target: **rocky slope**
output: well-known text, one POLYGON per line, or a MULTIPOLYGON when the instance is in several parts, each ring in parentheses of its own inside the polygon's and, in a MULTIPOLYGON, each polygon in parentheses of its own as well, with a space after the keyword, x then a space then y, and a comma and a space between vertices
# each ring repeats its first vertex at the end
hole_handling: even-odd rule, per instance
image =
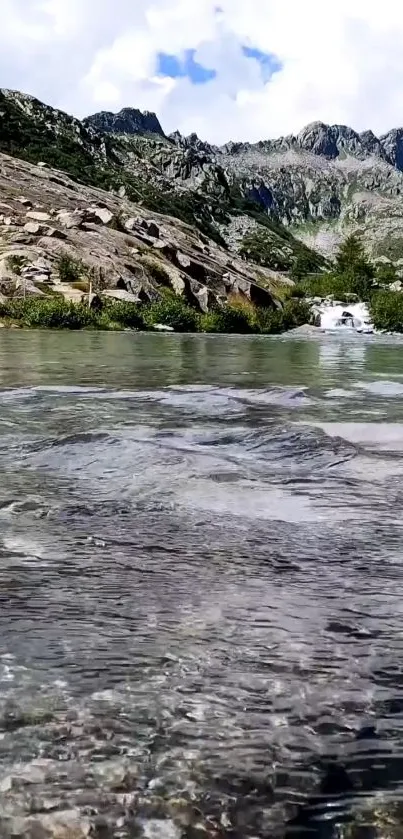
POLYGON ((157 299, 169 289, 202 311, 235 297, 249 300, 256 304, 271 307, 278 306, 277 298, 288 278, 240 259, 213 242, 196 229, 170 216, 153 213, 121 196, 76 182, 60 171, 40 163, 36 165, 0 153, 0 294, 6 296, 62 294, 68 300, 79 301, 88 295, 91 282, 93 292, 129 302, 145 302, 157 299), (68 278, 60 268, 65 261, 78 270, 79 277, 68 278))

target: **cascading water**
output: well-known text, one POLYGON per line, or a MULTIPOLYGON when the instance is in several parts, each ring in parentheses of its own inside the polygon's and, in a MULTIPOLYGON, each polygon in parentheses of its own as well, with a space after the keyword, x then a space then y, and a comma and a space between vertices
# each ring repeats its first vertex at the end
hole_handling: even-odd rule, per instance
POLYGON ((318 306, 316 311, 320 319, 320 328, 327 331, 330 330, 349 329, 361 333, 370 333, 374 332, 374 326, 371 320, 368 307, 365 303, 344 304, 338 303, 325 302, 318 306))

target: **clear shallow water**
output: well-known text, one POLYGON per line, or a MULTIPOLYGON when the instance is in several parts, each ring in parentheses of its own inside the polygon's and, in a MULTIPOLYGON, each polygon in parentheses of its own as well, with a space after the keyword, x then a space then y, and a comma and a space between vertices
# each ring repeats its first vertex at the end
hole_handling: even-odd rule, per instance
POLYGON ((378 836, 379 814, 398 813, 403 797, 403 579, 402 568, 403 388, 402 343, 369 337, 320 337, 316 340, 2 332, 0 344, 0 836, 78 838, 82 836, 165 839, 212 837, 378 836), (366 830, 354 823, 362 812, 366 830))

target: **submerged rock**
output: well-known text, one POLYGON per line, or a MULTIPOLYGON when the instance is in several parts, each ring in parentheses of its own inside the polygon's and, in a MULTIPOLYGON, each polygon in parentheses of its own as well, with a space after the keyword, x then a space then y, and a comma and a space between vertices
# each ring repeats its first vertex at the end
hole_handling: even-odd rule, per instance
POLYGON ((403 839, 403 811, 402 804, 385 801, 379 796, 374 798, 373 802, 366 802, 357 812, 352 813, 346 824, 340 825, 338 829, 338 835, 337 839, 403 839))
POLYGON ((297 336, 299 335, 304 336, 304 335, 308 336, 317 335, 318 333, 318 327, 314 325, 310 324, 304 324, 294 328, 290 330, 288 334, 297 336))

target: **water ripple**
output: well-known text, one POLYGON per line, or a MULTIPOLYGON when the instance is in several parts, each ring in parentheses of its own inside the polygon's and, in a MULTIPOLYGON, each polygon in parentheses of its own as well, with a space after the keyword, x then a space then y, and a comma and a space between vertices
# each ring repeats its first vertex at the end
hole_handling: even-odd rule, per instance
MULTIPOLYGON (((139 360, 125 336, 120 368, 103 356, 104 372, 88 374, 79 364, 73 377, 68 358, 59 362, 65 375, 52 380, 54 366, 1 390, 0 497, 0 829, 1 836, 74 837, 180 839, 242 839, 314 836, 323 839, 358 839, 362 823, 371 824, 372 836, 383 836, 377 821, 401 820, 403 780, 402 491, 402 389, 397 377, 400 361, 393 355, 389 377, 375 378, 371 342, 355 345, 353 360, 348 345, 289 341, 227 344, 229 361, 216 361, 220 340, 187 344, 179 357, 176 337, 167 345, 182 371, 162 376, 148 336, 139 360), (382 421, 373 418, 383 396, 388 398, 382 421)), ((92 371, 99 368, 97 337, 82 337, 88 350, 80 353, 92 371)))

